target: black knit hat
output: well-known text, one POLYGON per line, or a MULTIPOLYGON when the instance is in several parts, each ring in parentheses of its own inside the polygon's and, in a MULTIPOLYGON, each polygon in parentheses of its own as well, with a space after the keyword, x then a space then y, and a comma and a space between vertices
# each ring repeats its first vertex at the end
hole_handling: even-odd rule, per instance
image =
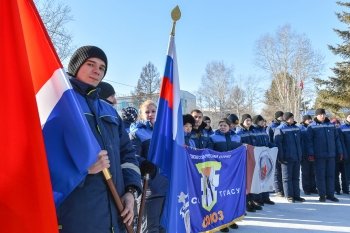
POLYGON ((121 114, 123 121, 126 121, 132 123, 136 121, 138 116, 138 112, 136 108, 132 107, 126 107, 128 108, 124 108, 121 110, 121 114))
POLYGON ((317 115, 326 114, 326 113, 325 109, 321 108, 318 108, 315 112, 316 117, 317 115))
POLYGON ((106 67, 105 68, 104 77, 107 71, 107 63, 108 65, 107 57, 103 50, 95 46, 84 46, 77 49, 72 56, 68 65, 68 73, 74 77, 76 77, 77 74, 81 66, 87 59, 92 58, 98 58, 104 61, 106 67))
POLYGON ((106 82, 101 81, 97 87, 97 88, 101 88, 100 89, 99 95, 101 99, 106 99, 111 96, 116 94, 114 89, 112 85, 106 82))
POLYGON ((230 122, 234 124, 238 124, 239 123, 239 119, 236 114, 229 114, 227 117, 227 118, 230 122))
POLYGON ((282 111, 278 111, 276 112, 275 113, 275 119, 278 119, 279 117, 283 117, 283 113, 284 114, 282 111))
POLYGON ((294 116, 293 113, 289 112, 285 112, 283 115, 283 120, 286 121, 290 119, 290 118, 294 116))
POLYGON ((241 120, 241 121, 243 124, 245 120, 249 118, 252 119, 251 115, 247 114, 243 114, 241 120))
POLYGON ((264 118, 260 115, 255 115, 252 120, 254 124, 258 125, 257 124, 261 121, 264 121, 264 118))
POLYGON ((190 114, 187 114, 183 115, 183 125, 188 124, 186 123, 190 123, 192 126, 192 128, 195 124, 195 120, 194 117, 190 114))
POLYGON ((207 121, 207 120, 211 121, 210 117, 206 116, 203 116, 203 121, 207 121))
POLYGON ((311 115, 304 115, 302 118, 302 122, 305 122, 307 120, 312 120, 312 119, 311 115))

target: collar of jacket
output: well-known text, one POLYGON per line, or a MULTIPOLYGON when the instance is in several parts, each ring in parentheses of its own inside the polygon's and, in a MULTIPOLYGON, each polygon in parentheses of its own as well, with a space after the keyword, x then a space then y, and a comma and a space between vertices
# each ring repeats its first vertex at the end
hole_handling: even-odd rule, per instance
POLYGON ((316 116, 314 119, 314 121, 315 123, 320 124, 329 123, 330 121, 328 117, 326 117, 324 122, 320 122, 317 118, 316 116))
POLYGON ((272 122, 272 123, 279 124, 281 123, 281 121, 277 119, 274 119, 272 122))
POLYGON ((254 127, 252 124, 249 128, 247 128, 242 124, 244 123, 240 123, 240 126, 243 131, 251 131, 255 128, 254 127))
POLYGON ((306 122, 302 122, 299 124, 305 127, 308 127, 309 124, 304 123, 306 122))
POLYGON ((100 89, 93 86, 89 84, 87 84, 73 77, 74 78, 70 78, 70 81, 72 85, 73 89, 80 93, 81 95, 89 97, 94 99, 98 98, 98 93, 100 89))
POLYGON ((150 122, 151 121, 139 120, 141 121, 137 121, 135 125, 136 128, 140 128, 153 129, 153 127, 150 122))
POLYGON ((288 126, 294 126, 298 123, 295 121, 291 124, 289 124, 285 121, 282 121, 281 125, 282 124, 288 126))

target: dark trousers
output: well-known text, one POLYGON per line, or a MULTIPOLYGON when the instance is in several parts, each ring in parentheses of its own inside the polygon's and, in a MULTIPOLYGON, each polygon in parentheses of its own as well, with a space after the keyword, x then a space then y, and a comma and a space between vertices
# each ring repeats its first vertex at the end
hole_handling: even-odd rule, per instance
POLYGON ((283 186, 285 197, 291 197, 295 198, 300 197, 300 190, 299 186, 300 176, 300 162, 298 161, 288 161, 287 165, 286 163, 281 165, 282 170, 282 174, 283 186))
POLYGON ((269 192, 262 192, 264 193, 254 194, 253 195, 253 200, 255 201, 262 202, 270 200, 269 196, 269 192))
POLYGON ((350 157, 349 159, 344 161, 345 171, 348 183, 348 188, 350 184, 350 157))
POLYGON ((301 161, 301 165, 302 183, 302 187, 305 193, 306 192, 313 192, 316 190, 315 171, 314 166, 314 162, 311 162, 306 159, 304 159, 301 161))
POLYGON ((158 172, 155 177, 149 181, 149 187, 152 193, 146 199, 144 215, 146 219, 147 223, 146 229, 141 232, 145 233, 161 233, 165 232, 164 228, 161 225, 161 217, 163 210, 164 202, 168 187, 168 180, 158 172))
POLYGON ((334 197, 334 183, 335 177, 334 179, 335 171, 335 158, 316 158, 315 163, 316 184, 319 194, 320 197, 326 196, 330 197, 334 197))
POLYGON ((277 192, 281 192, 283 193, 282 175, 281 164, 282 163, 277 162, 276 161, 276 165, 274 179, 274 186, 276 194, 277 192))
POLYGON ((345 162, 343 161, 337 161, 335 165, 335 191, 338 192, 343 191, 343 193, 348 193, 349 191, 349 184, 346 175, 346 171, 345 162), (341 186, 340 183, 340 176, 341 178, 341 186))

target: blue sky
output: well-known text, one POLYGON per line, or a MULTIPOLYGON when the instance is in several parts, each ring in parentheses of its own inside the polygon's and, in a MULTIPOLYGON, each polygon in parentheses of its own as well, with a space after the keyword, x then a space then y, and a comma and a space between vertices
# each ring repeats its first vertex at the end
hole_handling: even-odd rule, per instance
MULTIPOLYGON (((79 46, 90 44, 98 46, 106 52, 109 61, 107 74, 105 79, 119 83, 112 83, 118 94, 129 94, 136 84, 143 66, 150 61, 155 65, 162 77, 164 69, 167 46, 172 23, 170 13, 177 4, 181 8, 182 16, 176 27, 176 41, 179 71, 181 89, 194 92, 198 89, 207 64, 212 61, 217 60, 224 61, 226 65, 234 67, 234 74, 236 82, 251 76, 258 77, 261 81, 261 87, 266 88, 269 83, 269 77, 254 64, 254 49, 257 40, 267 33, 274 34, 279 27, 289 24, 294 31, 299 34, 304 34, 310 39, 313 49, 325 57, 325 68, 322 76, 326 77, 332 74, 329 70, 340 58, 333 55, 328 49, 327 44, 334 45, 341 42, 338 36, 333 32, 332 28, 345 29, 345 24, 340 23, 334 13, 346 9, 338 6, 335 1, 305 0, 270 0, 266 1, 258 0, 234 0, 212 1, 205 0, 179 1, 168 0, 156 1, 127 1, 113 0, 91 1, 76 0, 72 1, 63 0, 71 9, 74 20, 67 25, 69 30, 73 35, 74 45, 79 46)), ((67 66, 68 60, 62 63, 67 66)))

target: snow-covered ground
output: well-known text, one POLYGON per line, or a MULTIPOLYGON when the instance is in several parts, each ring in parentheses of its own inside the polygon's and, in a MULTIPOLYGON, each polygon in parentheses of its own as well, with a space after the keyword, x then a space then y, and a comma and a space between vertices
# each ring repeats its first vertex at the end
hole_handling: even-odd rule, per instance
POLYGON ((285 198, 277 197, 273 194, 271 194, 271 199, 277 204, 273 205, 264 205, 263 210, 252 213, 248 213, 245 217, 243 221, 237 222, 240 228, 235 230, 230 229, 230 233, 234 232, 241 233, 247 232, 262 233, 287 233, 304 232, 308 233, 341 232, 350 232, 350 196, 345 194, 335 196, 341 201, 337 203, 335 203, 328 200, 324 203, 318 202, 318 195, 314 194, 310 196, 303 195, 301 196, 307 200, 303 203, 298 202, 294 203, 288 203, 285 198))

